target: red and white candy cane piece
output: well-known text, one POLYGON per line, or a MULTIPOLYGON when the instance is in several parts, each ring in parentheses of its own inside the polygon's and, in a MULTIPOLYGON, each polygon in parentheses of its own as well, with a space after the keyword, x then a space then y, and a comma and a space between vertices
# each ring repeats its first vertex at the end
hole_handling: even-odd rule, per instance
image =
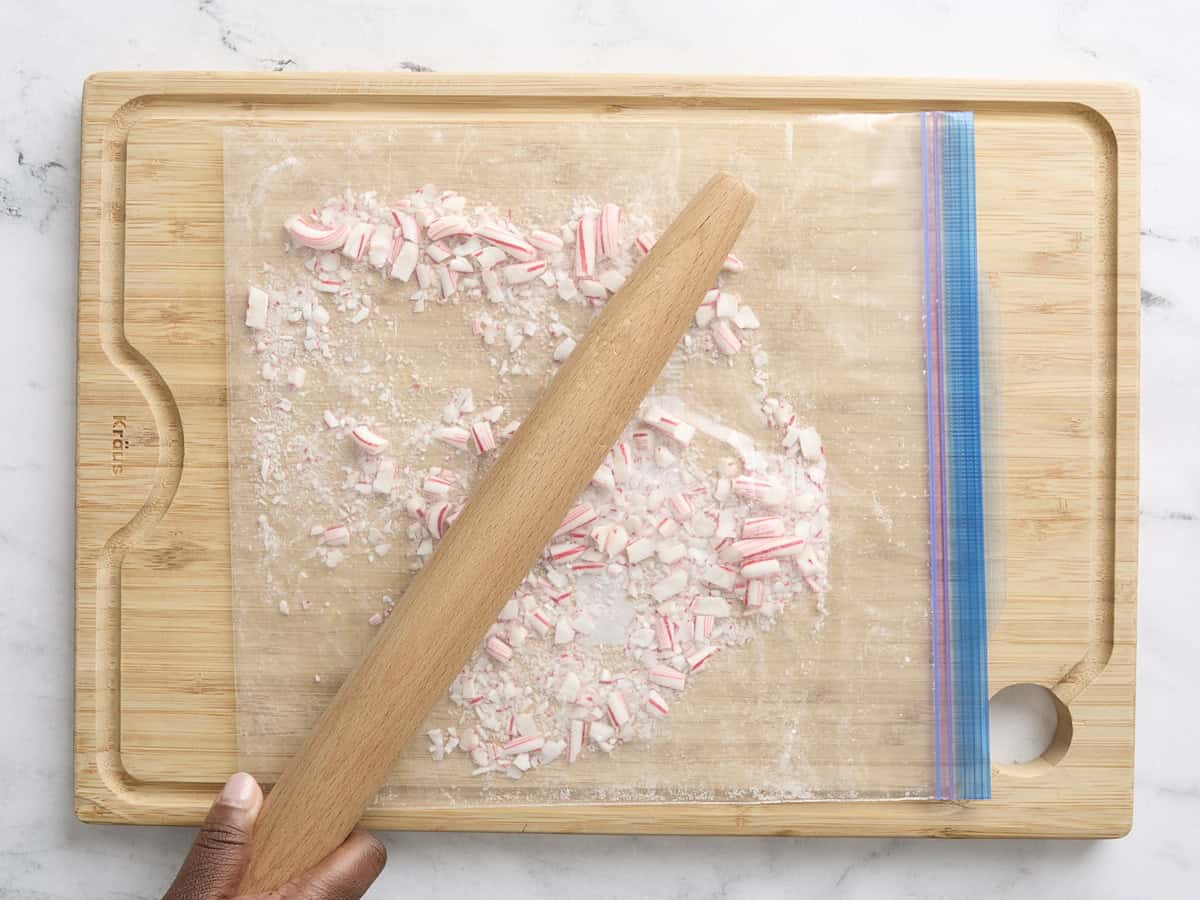
POLYGON ((755 580, 748 580, 743 596, 744 605, 748 609, 760 609, 764 604, 766 597, 766 586, 764 582, 755 580))
POLYGON ((737 540, 725 545, 720 554, 721 561, 736 562, 771 546, 775 539, 769 538, 757 538, 737 540))
POLYGON ((573 337, 567 336, 555 347, 552 356, 555 362, 564 362, 576 348, 577 344, 573 337))
POLYGON ((476 271, 469 261, 463 258, 455 256, 447 264, 450 269, 459 274, 472 274, 476 271))
POLYGON ((695 616, 695 619, 693 631, 697 640, 710 638, 715 622, 715 617, 707 614, 700 614, 695 616))
POLYGON ((593 279, 583 278, 578 283, 579 292, 585 297, 592 300, 604 300, 609 293, 601 282, 593 279))
POLYGON ((457 273, 445 265, 438 265, 436 268, 440 288, 443 298, 448 298, 455 292, 457 285, 457 273))
POLYGON ((690 671, 694 672, 703 666, 717 651, 717 646, 708 646, 699 649, 690 654, 685 657, 687 663, 690 671))
POLYGON ((333 547, 347 546, 350 542, 350 532, 347 526, 343 524, 337 524, 324 529, 321 536, 321 544, 333 547))
POLYGON ((438 241, 453 237, 470 237, 476 234, 465 216, 457 215, 445 215, 437 218, 430 222, 426 230, 427 238, 431 241, 438 241))
POLYGON ((503 664, 510 662, 513 656, 513 648, 497 635, 493 635, 487 641, 485 645, 486 652, 495 660, 503 664))
POLYGON ((651 589, 651 593, 656 602, 660 603, 678 594, 686 588, 688 579, 687 571, 680 569, 672 572, 654 585, 651 589))
POLYGON ((740 351, 743 342, 734 331, 729 322, 723 319, 718 319, 710 328, 717 349, 724 355, 734 355, 740 351))
POLYGON ((550 600, 557 605, 559 605, 566 600, 573 596, 574 592, 574 588, 554 589, 553 588, 548 591, 547 595, 550 600))
POLYGON ((680 541, 665 541, 659 544, 656 550, 656 554, 659 560, 666 565, 671 565, 683 558, 687 552, 685 545, 680 541))
POLYGON ((598 514, 589 503, 581 503, 573 507, 567 514, 554 534, 556 536, 578 529, 590 524, 598 518, 598 514))
POLYGON ((323 414, 323 420, 327 428, 333 429, 339 426, 340 422, 337 416, 331 410, 326 410, 323 414))
POLYGON ((557 691, 556 696, 559 701, 565 703, 573 703, 577 698, 581 684, 578 675, 573 672, 568 672, 563 678, 557 691))
POLYGON ((773 506, 778 505, 784 498, 784 491, 781 485, 770 478, 742 475, 733 479, 733 492, 740 496, 756 499, 773 506))
POLYGON ((390 494, 395 483, 395 478, 397 470, 397 463, 393 458, 381 460, 372 485, 374 492, 382 494, 390 494))
POLYGON ((675 626, 669 617, 665 615, 660 615, 655 618, 655 632, 658 649, 665 651, 672 651, 676 648, 675 636, 676 630, 675 626))
POLYGON ((316 290, 323 293, 338 293, 344 285, 344 282, 339 278, 330 275, 326 275, 318 278, 314 278, 313 285, 316 290))
POLYGON ((722 508, 718 514, 715 536, 718 540, 722 541, 733 538, 736 533, 736 527, 735 518, 733 510, 726 508, 722 508))
POLYGON ((425 523, 427 528, 432 536, 439 539, 444 536, 456 516, 456 512, 450 503, 443 501, 431 505, 427 513, 425 523))
POLYGON ((742 524, 741 537, 747 539, 771 537, 778 537, 783 535, 786 529, 784 520, 777 516, 748 517, 742 524))
POLYGON ((501 248, 494 246, 488 246, 482 248, 472 256, 476 264, 481 271, 489 270, 499 263, 508 259, 507 255, 501 248))
POLYGON ((417 265, 419 257, 419 248, 417 244, 407 240, 402 245, 397 253, 394 261, 390 270, 390 276, 405 283, 410 279, 417 265))
POLYGON ((634 246, 643 256, 648 255, 658 239, 652 232, 642 232, 634 239, 634 246))
POLYGON ((648 680, 659 687, 664 687, 679 691, 684 689, 686 682, 686 674, 668 665, 662 664, 651 667, 647 674, 648 680))
POLYGON ((612 467, 603 463, 598 468, 593 476, 591 483, 592 485, 606 490, 611 491, 615 488, 615 477, 612 467))
POLYGON ((729 253, 726 257, 723 263, 722 270, 731 273, 740 273, 745 270, 745 266, 742 260, 733 253, 729 253))
POLYGON ((374 226, 367 223, 359 222, 352 226, 341 249, 342 255, 351 260, 358 261, 362 259, 366 253, 374 232, 374 226))
POLYGON ((427 505, 424 499, 415 494, 410 496, 406 499, 405 506, 406 513, 411 517, 415 519, 420 519, 424 517, 427 505))
POLYGON ((598 225, 598 234, 597 249, 599 258, 615 258, 620 254, 621 240, 621 211, 619 206, 613 203, 605 203, 601 210, 598 225))
POLYGON ((477 236, 503 250, 512 258, 520 262, 531 262, 536 256, 536 252, 533 246, 522 237, 499 225, 483 224, 474 229, 477 236))
POLYGON ((697 309, 695 316, 695 322, 698 327, 703 328, 709 325, 716 317, 716 302, 721 292, 714 289, 706 293, 697 309))
POLYGON ((644 458, 649 455, 653 448, 653 439, 651 433, 645 430, 638 430, 631 433, 631 440, 634 448, 640 456, 644 458))
POLYGON ((541 251, 549 253, 559 252, 563 249, 564 243, 561 237, 552 233, 535 229, 530 232, 528 239, 529 244, 541 251))
POLYGON ((458 479, 454 473, 444 470, 437 470, 429 473, 422 482, 422 489, 425 493, 436 496, 445 496, 458 479))
POLYGON ((760 322, 758 318, 751 308, 752 307, 741 305, 738 309, 734 317, 734 324, 743 330, 755 330, 760 328, 760 322))
POLYGON ((691 425, 655 406, 648 406, 642 415, 642 420, 658 430, 672 437, 682 444, 688 445, 695 435, 695 428, 691 425))
POLYGON ((491 269, 487 269, 482 272, 481 276, 489 301, 493 303, 501 303, 505 298, 505 294, 497 273, 491 269))
POLYGON ((716 317, 724 319, 733 319, 736 315, 739 305, 739 299, 736 294, 725 292, 719 292, 716 300, 715 309, 716 317))
POLYGON ((631 717, 625 698, 619 690, 613 690, 609 695, 606 703, 609 718, 614 727, 621 729, 630 721, 631 717))
POLYGON ((593 530, 592 536, 598 550, 611 558, 623 551, 628 543, 629 537, 628 532, 622 526, 614 524, 604 524, 593 530))
POLYGON ((496 448, 496 442, 489 422, 485 419, 480 419, 471 425, 471 438, 472 444, 477 454, 482 455, 490 452, 496 448))
POLYGON ((405 241, 419 243, 421 239, 421 235, 419 226, 414 216, 410 213, 404 211, 393 209, 391 213, 392 220, 401 233, 405 241))
POLYGON ((368 260, 370 265, 376 268, 382 268, 391 261, 391 249, 393 245, 393 230, 390 225, 383 224, 376 226, 371 238, 368 251, 368 260))
POLYGON ((573 627, 569 621, 565 616, 560 616, 555 626, 554 643, 558 645, 570 643, 575 638, 575 632, 573 627))
POLYGON ((556 562, 560 562, 569 560, 582 554, 586 549, 585 545, 574 543, 560 543, 551 545, 548 549, 550 559, 556 562))
POLYGON ((736 581, 736 571, 726 566, 710 564, 702 571, 701 579, 704 583, 727 590, 732 589, 736 581))
POLYGON ((799 555, 804 552, 807 542, 804 538, 793 536, 774 539, 764 539, 743 556, 744 564, 764 560, 770 560, 799 555))
POLYGON ((357 446, 369 455, 379 455, 388 447, 388 441, 376 433, 368 426, 364 424, 355 426, 351 431, 351 435, 357 446))
POLYGON ((781 564, 778 559, 771 558, 769 559, 757 559, 743 564, 740 570, 742 576, 749 579, 763 579, 778 575, 781 570, 781 564))
POLYGON ((435 263, 441 263, 453 257, 448 247, 440 243, 435 243, 426 247, 426 255, 435 263))
POLYGON ((577 719, 571 721, 569 728, 567 750, 566 756, 568 764, 576 762, 581 752, 587 737, 587 727, 585 722, 577 719))
POLYGON ((577 277, 590 277, 595 274, 598 223, 595 214, 588 213, 579 218, 576 229, 575 256, 575 273, 577 277))
POLYGON ((626 556, 630 564, 637 564, 654 554, 654 542, 648 538, 642 537, 634 540, 629 543, 626 548, 626 556))
POLYGON ((617 293, 623 285, 625 281, 625 276, 615 270, 610 269, 600 273, 599 280, 603 287, 611 294, 617 293))
POLYGON ((461 448, 466 448, 470 439, 470 432, 463 428, 456 426, 447 426, 435 430, 433 436, 437 439, 449 445, 461 448))
POLYGON ((343 222, 332 226, 314 222, 299 216, 293 216, 286 221, 285 227, 292 239, 297 243, 310 248, 323 251, 336 250, 342 247, 351 231, 349 225, 343 222))
POLYGON ((666 702, 659 692, 652 689, 647 693, 646 700, 646 706, 655 717, 663 717, 669 714, 669 708, 666 702))
POLYGON ((617 482, 624 482, 628 476, 630 468, 633 464, 633 449, 627 442, 617 442, 612 451, 612 466, 614 477, 617 482))
POLYGON ((542 637, 546 637, 554 627, 550 615, 545 611, 541 610, 537 610, 529 616, 528 621, 529 626, 542 637))
POLYGON ((677 520, 670 516, 664 516, 659 518, 655 524, 656 530, 664 537, 669 537, 677 532, 679 527, 677 520))
POLYGON ((514 285, 526 283, 533 280, 547 270, 548 264, 544 261, 539 260, 530 262, 514 264, 504 267, 504 275, 509 284, 514 285))
POLYGON ((436 277, 434 270, 431 266, 421 263, 417 263, 415 269, 418 285, 422 289, 427 289, 433 285, 436 277))
POLYGON ((687 496, 681 493, 677 493, 668 498, 667 503, 672 514, 678 522, 683 522, 689 520, 693 514, 694 508, 687 496))
POLYGON ((578 574, 597 573, 603 570, 607 569, 607 564, 601 561, 591 560, 579 560, 571 563, 570 567, 573 572, 578 574))
POLYGON ((246 326, 256 330, 264 328, 267 323, 267 312, 269 304, 269 297, 267 293, 258 287, 250 286, 248 290, 247 309, 245 319, 246 326))
POLYGON ((517 737, 509 741, 502 746, 501 750, 504 755, 512 756, 524 753, 534 752, 541 749, 545 744, 545 738, 540 734, 530 734, 517 737))

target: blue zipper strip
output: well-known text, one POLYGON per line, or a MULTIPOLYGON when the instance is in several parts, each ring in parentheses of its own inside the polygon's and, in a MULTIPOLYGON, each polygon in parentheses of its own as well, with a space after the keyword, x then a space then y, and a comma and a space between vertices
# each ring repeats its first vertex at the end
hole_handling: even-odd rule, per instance
POLYGON ((934 632, 935 796, 944 799, 987 799, 990 795, 990 772, 987 664, 986 575, 981 432, 979 306, 976 226, 973 117, 971 112, 922 114, 923 177, 925 186, 927 391, 930 438, 931 591, 934 632))

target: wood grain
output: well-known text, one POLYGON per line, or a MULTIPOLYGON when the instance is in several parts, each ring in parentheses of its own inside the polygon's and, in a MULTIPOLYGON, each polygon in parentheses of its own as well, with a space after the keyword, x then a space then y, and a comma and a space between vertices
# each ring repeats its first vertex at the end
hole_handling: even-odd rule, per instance
POLYGON ((225 124, 385 121, 445 114, 480 122, 577 116, 617 123, 642 116, 683 123, 721 116, 971 108, 977 112, 979 247, 1003 326, 1003 423, 1008 531, 1007 600, 990 637, 992 691, 1022 680, 1045 684, 1059 695, 1071 725, 1043 759, 1022 767, 993 767, 993 801, 967 804, 903 802, 522 805, 466 807, 381 802, 369 811, 365 823, 377 827, 616 832, 1111 836, 1127 831, 1131 818, 1136 588, 1138 263, 1138 115, 1136 94, 1125 87, 1088 84, 991 84, 958 82, 523 76, 288 76, 137 73, 96 76, 87 85, 84 108, 80 267, 77 540, 77 810, 86 821, 199 822, 221 779, 236 766, 229 594, 219 130, 225 124), (121 440, 120 473, 114 472, 113 440, 121 440))

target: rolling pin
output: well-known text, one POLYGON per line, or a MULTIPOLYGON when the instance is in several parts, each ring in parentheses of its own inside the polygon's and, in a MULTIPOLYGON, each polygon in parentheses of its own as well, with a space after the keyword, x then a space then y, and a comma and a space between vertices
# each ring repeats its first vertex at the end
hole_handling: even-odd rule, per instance
POLYGON ((362 815, 398 756, 483 638, 498 613, 522 581, 658 377, 747 220, 754 203, 754 193, 733 175, 718 173, 686 207, 600 313, 502 453, 472 493, 460 515, 386 621, 369 652, 347 679, 268 795, 253 835, 251 862, 241 889, 250 893, 274 889, 319 862, 345 839, 362 815))

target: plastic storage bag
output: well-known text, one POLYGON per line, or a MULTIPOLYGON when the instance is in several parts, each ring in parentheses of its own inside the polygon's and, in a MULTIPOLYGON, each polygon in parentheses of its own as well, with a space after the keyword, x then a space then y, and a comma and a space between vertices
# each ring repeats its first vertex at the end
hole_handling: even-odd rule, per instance
MULTIPOLYGON (((714 470, 731 443, 712 439, 713 426, 759 447, 775 447, 781 436, 764 419, 763 396, 782 398, 823 437, 831 526, 828 581, 795 597, 773 624, 713 658, 670 703, 670 715, 609 752, 590 744, 573 764, 561 757, 510 779, 502 769, 474 777, 475 762, 459 751, 439 760, 449 738, 472 727, 472 708, 448 699, 431 713, 430 731, 405 749, 385 791, 396 802, 437 806, 630 800, 768 800, 871 798, 970 798, 987 796, 986 667, 985 424, 980 417, 980 364, 969 115, 804 115, 710 113, 668 122, 632 116, 626 121, 426 121, 367 127, 226 129, 226 269, 229 304, 230 461, 239 742, 243 766, 271 781, 367 645, 388 598, 398 603, 415 561, 400 494, 372 506, 330 568, 314 531, 345 519, 357 502, 352 444, 323 417, 365 416, 391 436, 398 470, 419 475, 440 464, 476 475, 476 462, 412 440, 462 389, 503 402, 506 416, 518 420, 540 392, 560 340, 543 331, 525 338, 529 374, 507 372, 473 330, 488 300, 465 295, 439 305, 436 284, 419 314, 412 299, 423 292, 354 263, 345 267, 353 291, 371 297, 368 315, 329 302, 333 361, 303 347, 308 321, 288 322, 291 295, 318 297, 305 255, 289 244, 282 222, 349 191, 357 203, 369 191, 381 207, 428 182, 504 211, 514 222, 558 224, 609 201, 621 205, 629 224, 661 229, 716 167, 736 171, 758 191, 758 207, 736 250, 746 269, 729 282, 762 323, 733 361, 680 351, 655 388, 656 400, 702 426, 693 452, 698 469, 714 470), (271 298, 267 328, 247 330, 247 289, 253 284, 271 298), (757 381, 757 352, 767 361, 768 382, 757 381), (293 368, 306 369, 301 387, 287 384, 293 368)), ((562 303, 553 313, 576 333, 586 327, 589 309, 562 303)))

